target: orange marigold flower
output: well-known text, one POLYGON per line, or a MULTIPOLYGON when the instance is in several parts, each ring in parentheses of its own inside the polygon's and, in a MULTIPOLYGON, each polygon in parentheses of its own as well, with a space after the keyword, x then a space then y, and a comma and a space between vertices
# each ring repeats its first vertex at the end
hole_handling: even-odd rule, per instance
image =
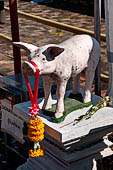
POLYGON ((28 127, 31 126, 36 127, 38 127, 41 128, 39 127, 43 128, 44 126, 44 125, 41 119, 39 118, 38 117, 35 121, 34 119, 29 120, 28 127))
POLYGON ((38 136, 28 136, 29 140, 33 142, 40 142, 44 139, 44 135, 40 135, 38 136))
POLYGON ((44 155, 44 149, 37 149, 36 151, 32 150, 29 150, 29 157, 34 157, 32 158, 42 156, 44 155))
POLYGON ((44 130, 43 129, 39 131, 37 131, 33 130, 35 131, 29 130, 28 132, 28 136, 39 136, 44 134, 44 130))

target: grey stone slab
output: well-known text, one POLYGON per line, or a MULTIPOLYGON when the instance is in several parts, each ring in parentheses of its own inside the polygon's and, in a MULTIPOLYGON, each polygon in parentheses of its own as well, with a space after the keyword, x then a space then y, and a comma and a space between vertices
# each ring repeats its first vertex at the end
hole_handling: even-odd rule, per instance
POLYGON ((44 156, 39 158, 29 158, 26 163, 18 167, 17 170, 37 170, 35 169, 40 170, 65 170, 63 169, 68 170, 78 170, 79 167, 80 169, 81 170, 86 170, 86 166, 87 168, 87 170, 91 170, 91 167, 93 167, 93 157, 92 157, 89 159, 87 158, 72 164, 72 165, 60 162, 62 161, 57 159, 47 152, 46 152, 44 156), (87 161, 87 165, 86 163, 87 161))
POLYGON ((35 158, 29 158, 26 163, 18 167, 17 170, 53 170, 54 167, 54 170, 64 170, 62 169, 68 170, 68 167, 60 161, 56 159, 54 158, 56 157, 54 157, 47 152, 46 152, 44 156, 43 157, 35 158))

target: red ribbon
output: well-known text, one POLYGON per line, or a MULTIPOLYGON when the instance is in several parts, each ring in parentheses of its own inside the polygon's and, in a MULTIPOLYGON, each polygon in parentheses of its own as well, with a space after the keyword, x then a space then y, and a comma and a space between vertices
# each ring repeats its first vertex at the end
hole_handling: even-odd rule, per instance
POLYGON ((31 114, 31 115, 35 117, 35 116, 39 114, 40 109, 37 103, 38 92, 39 78, 39 74, 40 70, 39 70, 37 65, 32 61, 30 63, 34 66, 36 70, 35 77, 34 93, 33 95, 32 91, 31 86, 29 82, 29 80, 27 74, 24 74, 25 81, 28 89, 29 94, 31 101, 32 106, 31 106, 29 111, 31 114))

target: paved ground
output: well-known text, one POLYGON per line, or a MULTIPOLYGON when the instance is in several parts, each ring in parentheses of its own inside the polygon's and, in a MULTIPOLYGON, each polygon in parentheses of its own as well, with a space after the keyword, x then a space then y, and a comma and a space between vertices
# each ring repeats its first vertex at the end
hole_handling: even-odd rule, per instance
MULTIPOLYGON (((83 0, 81 4, 79 3, 71 3, 67 5, 67 2, 62 2, 59 0, 55 1, 53 4, 43 5, 32 4, 28 2, 18 0, 18 9, 35 15, 47 18, 64 23, 72 25, 94 31, 94 25, 93 8, 92 4, 89 5, 83 2, 83 0), (61 8, 63 9, 59 9, 59 7, 61 8)), ((19 18, 20 40, 26 42, 34 44, 40 46, 50 43, 58 43, 74 35, 71 33, 48 26, 29 20, 27 20, 21 17, 19 17, 19 18)), ((2 39, 0 39, 0 76, 6 75, 10 75, 14 73, 12 56, 13 56, 11 43, 8 42, 2 39)), ((108 74, 107 60, 106 49, 106 44, 105 42, 101 42, 101 72, 105 74, 108 74)), ((2 33, 6 35, 11 36, 10 19, 9 14, 10 13, 6 12, 6 23, 0 25, 0 33, 2 33)), ((107 88, 108 82, 106 82, 102 81, 102 93, 104 96, 107 88)), ((101 32, 105 34, 105 21, 102 17, 101 24, 101 32)), ((21 51, 22 55, 22 60, 23 60, 27 59, 25 51, 21 51)), ((83 77, 81 77, 81 86, 84 86, 85 81, 83 77)), ((5 2, 5 6, 8 6, 8 2, 6 0, 5 2)))

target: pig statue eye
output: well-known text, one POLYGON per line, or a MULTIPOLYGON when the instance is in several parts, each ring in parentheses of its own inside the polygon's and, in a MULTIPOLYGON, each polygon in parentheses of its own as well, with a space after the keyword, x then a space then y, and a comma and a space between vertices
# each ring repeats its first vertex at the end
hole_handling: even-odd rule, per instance
POLYGON ((45 61, 45 58, 42 58, 43 61, 45 61))

